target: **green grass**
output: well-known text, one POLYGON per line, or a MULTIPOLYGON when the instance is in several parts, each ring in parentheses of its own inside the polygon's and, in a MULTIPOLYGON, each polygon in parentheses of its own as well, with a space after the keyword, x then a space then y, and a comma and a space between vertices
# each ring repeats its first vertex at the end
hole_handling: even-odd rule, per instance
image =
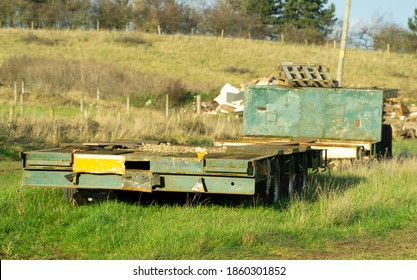
POLYGON ((119 201, 111 201, 85 206, 74 207, 66 202, 60 189, 20 188, 21 171, 0 171, 0 180, 3 184, 0 188, 0 253, 2 259, 417 259, 415 243, 417 236, 417 158, 411 155, 392 160, 360 165, 347 166, 336 172, 313 175, 310 189, 303 195, 289 201, 284 200, 274 207, 259 206, 255 202, 248 205, 221 204, 204 201, 192 204, 165 203, 130 203, 119 201))

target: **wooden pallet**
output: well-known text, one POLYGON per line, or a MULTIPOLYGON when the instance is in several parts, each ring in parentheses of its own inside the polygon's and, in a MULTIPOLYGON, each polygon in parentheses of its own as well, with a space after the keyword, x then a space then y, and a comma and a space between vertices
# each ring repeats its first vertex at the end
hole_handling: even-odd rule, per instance
POLYGON ((278 79, 278 85, 285 87, 318 87, 331 88, 338 87, 337 81, 333 80, 328 72, 328 68, 321 65, 305 64, 302 65, 298 64, 286 63, 278 65, 279 74, 278 79))

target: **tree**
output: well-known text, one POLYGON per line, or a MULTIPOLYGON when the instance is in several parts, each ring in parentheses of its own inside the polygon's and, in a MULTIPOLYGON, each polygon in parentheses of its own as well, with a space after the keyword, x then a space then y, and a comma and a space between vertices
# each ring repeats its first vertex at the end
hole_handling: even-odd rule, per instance
POLYGON ((79 27, 88 28, 90 19, 90 0, 64 0, 65 13, 63 21, 63 27, 70 28, 74 28, 79 27))
POLYGON ((301 41, 308 38, 311 41, 321 41, 330 34, 336 21, 335 14, 335 5, 331 4, 328 8, 324 8, 328 1, 329 0, 277 0, 276 2, 278 14, 277 17, 280 31, 285 34, 288 38, 293 35, 293 41, 301 41), (303 36, 303 38, 297 35, 303 36))
POLYGON ((412 18, 408 18, 408 26, 412 33, 417 36, 417 7, 414 11, 414 16, 412 18))
POLYGON ((134 0, 135 14, 134 20, 137 25, 137 28, 144 31, 155 32, 158 26, 160 27, 162 32, 169 34, 178 33, 176 32, 186 33, 190 32, 192 28, 196 28, 200 20, 200 16, 192 6, 183 1, 173 0, 134 0))
POLYGON ((19 24, 19 16, 18 12, 21 5, 22 5, 22 1, 18 0, 19 1, 1 0, 0 1, 0 25, 3 26, 8 26, 12 27, 18 24, 19 24))
POLYGON ((93 7, 93 18, 100 23, 100 28, 115 29, 125 29, 131 19, 132 14, 133 10, 129 0, 96 0, 93 7))

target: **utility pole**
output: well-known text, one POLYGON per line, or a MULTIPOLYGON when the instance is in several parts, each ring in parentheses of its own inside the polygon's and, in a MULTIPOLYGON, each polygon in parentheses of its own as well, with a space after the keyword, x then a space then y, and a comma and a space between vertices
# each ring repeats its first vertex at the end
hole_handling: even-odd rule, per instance
POLYGON ((350 8, 350 0, 346 0, 346 3, 344 17, 342 35, 340 49, 339 56, 338 69, 337 76, 337 80, 340 88, 342 85, 343 68, 346 46, 347 37, 349 20, 350 8))

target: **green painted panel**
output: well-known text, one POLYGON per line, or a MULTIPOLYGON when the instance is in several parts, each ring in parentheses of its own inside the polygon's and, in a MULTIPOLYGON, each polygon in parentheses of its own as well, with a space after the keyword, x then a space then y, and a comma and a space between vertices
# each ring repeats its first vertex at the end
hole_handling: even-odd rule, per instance
POLYGON ((25 159, 26 165, 38 165, 59 166, 71 166, 71 157, 72 155, 70 151, 66 151, 59 149, 53 150, 45 150, 29 152, 25 152, 25 159))
POLYGON ((122 185, 122 177, 121 175, 111 174, 84 174, 84 173, 78 175, 77 186, 80 188, 93 188, 104 189, 121 189, 122 185))
POLYGON ((192 190, 198 181, 203 182, 204 188, 206 193, 225 194, 234 194, 253 195, 255 191, 255 178, 224 177, 210 176, 198 176, 176 175, 161 175, 161 186, 155 189, 158 191, 177 192, 195 192, 192 190))
POLYGON ((300 88, 284 89, 273 86, 250 86, 245 93, 244 126, 243 131, 244 135, 259 136, 271 136, 297 138, 308 138, 342 140, 380 141, 381 137, 383 98, 395 94, 389 90, 371 89, 320 88, 300 88))
POLYGON ((22 186, 47 187, 69 187, 73 186, 71 180, 71 176, 72 172, 68 171, 56 171, 34 170, 24 170, 23 181, 22 186))
MULTIPOLYGON (((68 171, 57 171, 35 170, 25 170, 23 178, 23 186, 44 187, 74 187, 73 181, 73 173, 68 171)), ((86 174, 77 174, 77 180, 75 185, 79 188, 83 188, 116 189, 121 189, 122 183, 122 176, 113 174, 86 174)))
POLYGON ((220 158, 212 158, 206 157, 205 160, 205 164, 204 168, 206 172, 235 173, 239 173, 248 174, 253 171, 252 170, 252 164, 246 160, 231 158, 224 158, 226 157, 220 158))

